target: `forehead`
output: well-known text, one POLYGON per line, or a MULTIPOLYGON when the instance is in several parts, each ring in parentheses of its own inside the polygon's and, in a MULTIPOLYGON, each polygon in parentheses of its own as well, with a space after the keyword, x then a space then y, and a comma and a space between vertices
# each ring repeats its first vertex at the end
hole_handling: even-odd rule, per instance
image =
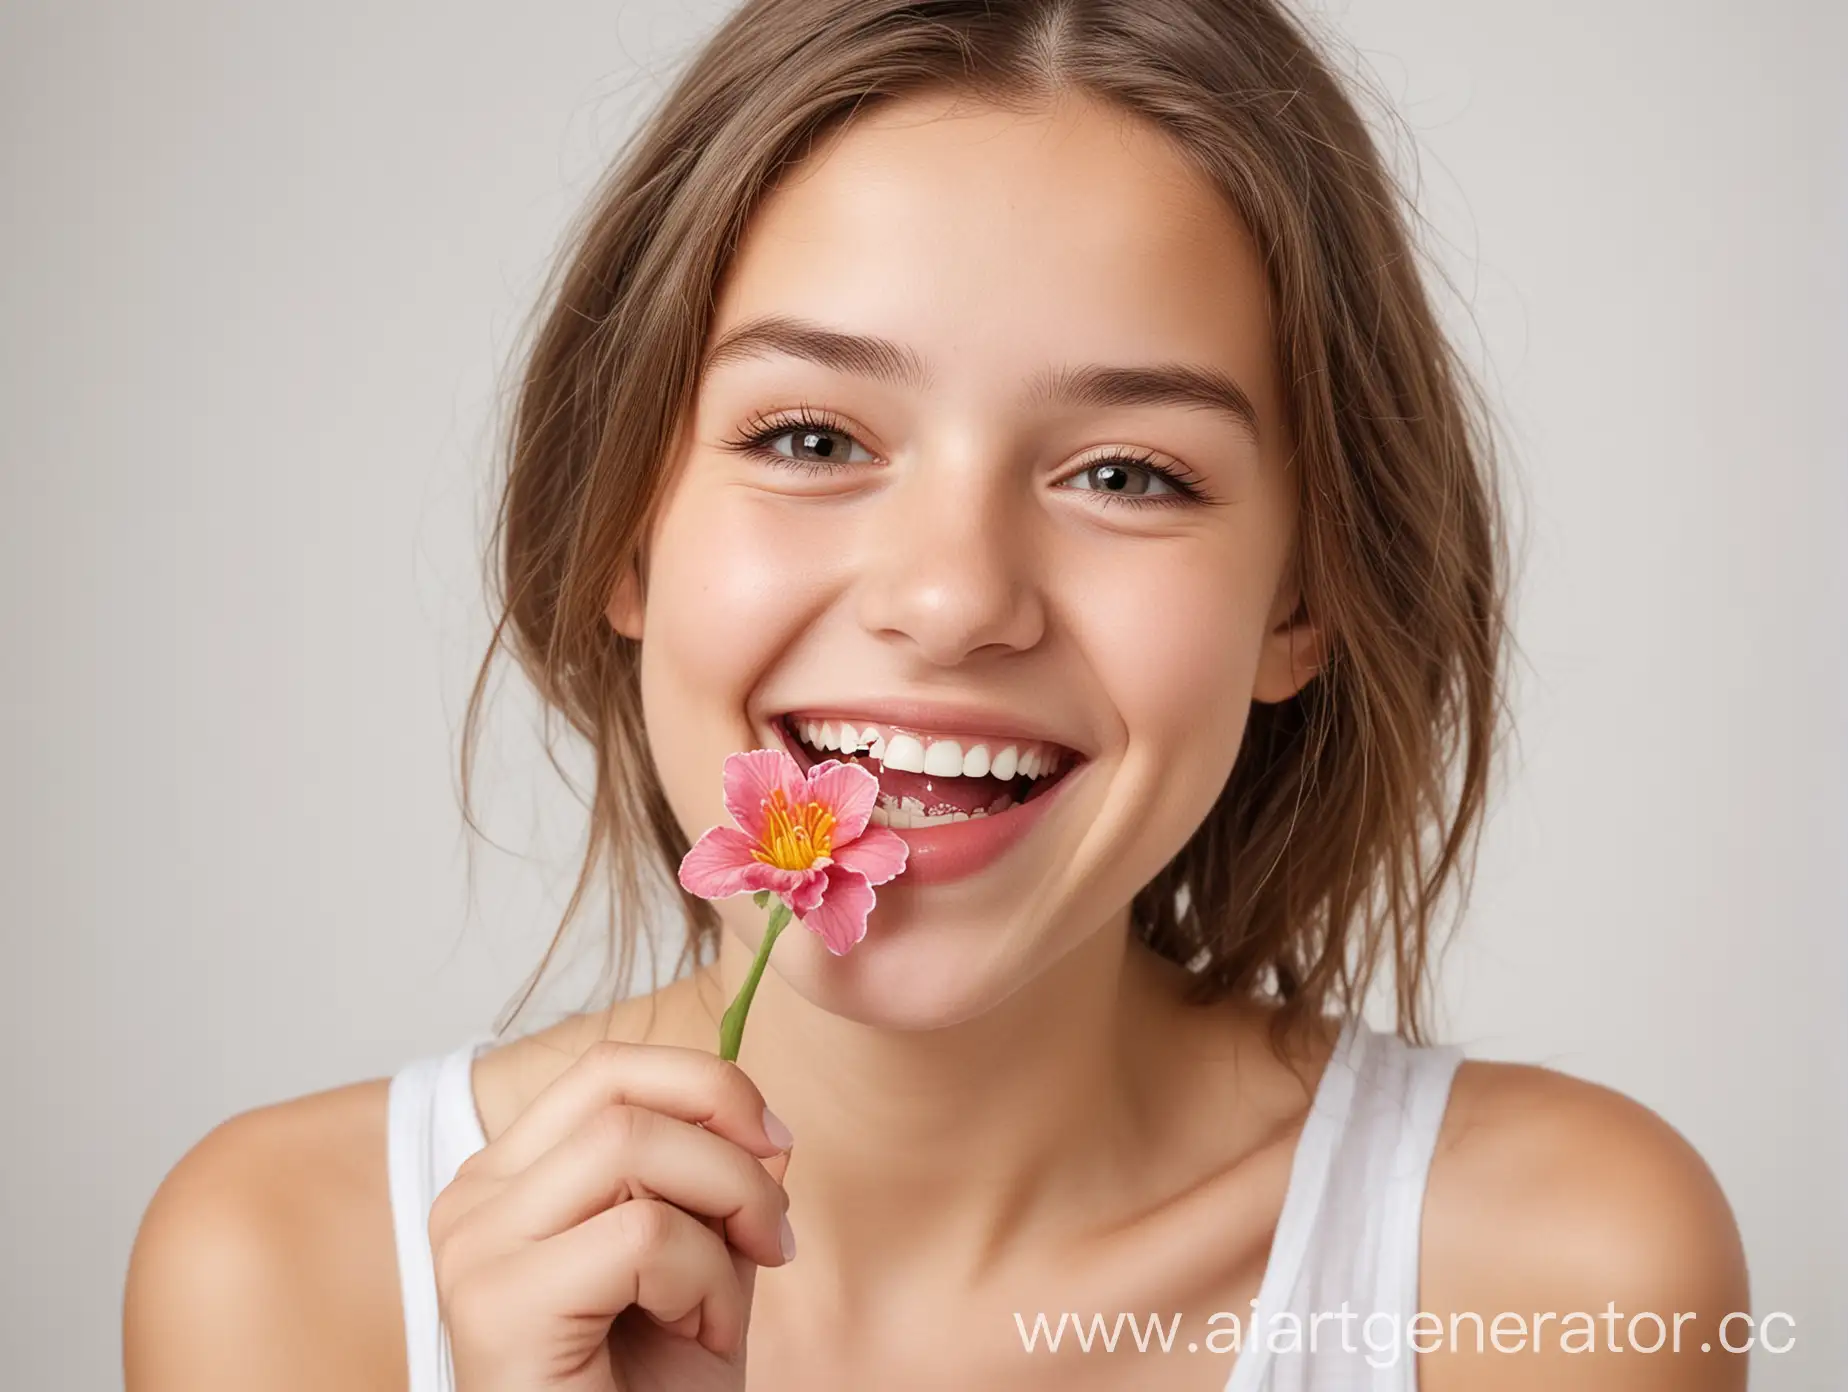
POLYGON ((924 360, 934 384, 1014 381, 1051 363, 1180 360, 1211 364, 1233 375, 1263 405, 1271 400, 1270 335, 1265 283, 1256 247, 1227 201, 1154 126, 1094 102, 1069 98, 1043 113, 1024 115, 933 95, 880 107, 852 121, 765 197, 752 218, 719 293, 713 336, 756 316, 785 314, 902 342, 924 360))

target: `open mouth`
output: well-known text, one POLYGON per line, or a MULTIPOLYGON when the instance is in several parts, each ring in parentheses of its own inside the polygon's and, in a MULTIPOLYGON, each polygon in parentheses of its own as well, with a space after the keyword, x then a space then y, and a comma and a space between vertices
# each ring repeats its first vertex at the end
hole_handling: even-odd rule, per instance
POLYGON ((805 771, 828 758, 858 764, 876 776, 881 787, 872 822, 898 829, 919 829, 995 817, 1044 796, 1084 760, 1071 749, 1049 741, 996 737, 973 733, 933 733, 836 714, 788 712, 774 720, 778 733, 805 771))

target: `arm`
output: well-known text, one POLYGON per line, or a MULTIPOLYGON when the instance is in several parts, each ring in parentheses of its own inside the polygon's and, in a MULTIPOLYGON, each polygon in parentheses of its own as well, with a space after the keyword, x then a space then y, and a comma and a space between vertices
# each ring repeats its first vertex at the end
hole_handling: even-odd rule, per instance
MULTIPOLYGON (((1733 1392, 1746 1386, 1746 1355, 1725 1352, 1718 1326, 1729 1312, 1750 1310, 1744 1254, 1731 1210, 1707 1166, 1683 1137, 1653 1112, 1614 1091, 1541 1068, 1467 1062, 1460 1071, 1430 1174, 1423 1228, 1420 1307, 1439 1316, 1443 1333, 1422 1338, 1418 1373, 1423 1392, 1534 1392, 1568 1386, 1588 1392, 1733 1392), (1494 1342, 1495 1318, 1503 1314, 1501 1349, 1494 1342), (1482 1352, 1478 1352, 1474 1312, 1482 1320, 1482 1352)), ((1736 1320, 1729 1331, 1735 1347, 1748 1329, 1736 1320)))
POLYGON ((126 1392, 277 1392, 328 1387, 403 1392, 403 1343, 384 1169, 382 1084, 364 1084, 237 1116, 209 1133, 168 1173, 144 1216, 130 1259, 123 1311, 124 1365, 126 1392))

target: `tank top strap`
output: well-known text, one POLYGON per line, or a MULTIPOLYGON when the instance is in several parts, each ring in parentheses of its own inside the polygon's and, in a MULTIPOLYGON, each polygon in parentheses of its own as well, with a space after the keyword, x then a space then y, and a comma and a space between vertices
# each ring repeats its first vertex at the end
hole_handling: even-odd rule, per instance
POLYGON ((428 1228, 429 1214, 436 1194, 449 1184, 463 1160, 486 1144, 472 1090, 473 1058, 496 1042, 491 1035, 479 1035, 448 1054, 416 1060, 394 1074, 388 1087, 387 1172, 403 1309, 409 1392, 454 1392, 447 1337, 441 1326, 428 1228))
POLYGON ((1226 1392, 1415 1392, 1415 1355, 1406 1342, 1409 1322, 1418 1309, 1420 1228, 1426 1179, 1462 1050, 1455 1046, 1413 1046, 1354 1017, 1345 1021, 1298 1139, 1289 1182, 1254 1314, 1248 1320, 1226 1392))

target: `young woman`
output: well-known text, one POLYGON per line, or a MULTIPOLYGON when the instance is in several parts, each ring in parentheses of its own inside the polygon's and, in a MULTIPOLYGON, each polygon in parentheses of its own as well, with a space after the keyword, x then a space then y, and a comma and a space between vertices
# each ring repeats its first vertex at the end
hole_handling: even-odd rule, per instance
POLYGON ((323 1388, 482 1392, 840 1388, 1453 1389, 1743 1387, 1719 1323, 1748 1302, 1737 1229, 1705 1165, 1663 1121, 1624 1097, 1541 1069, 1471 1062, 1422 1040, 1428 941, 1441 895, 1465 880, 1500 714, 1506 555, 1479 409, 1428 307, 1401 205, 1348 95, 1273 0, 756 0, 715 34, 621 162, 578 231, 524 367, 501 524, 502 639, 596 754, 592 852, 578 890, 608 869, 625 938, 678 919, 690 955, 670 986, 520 1038, 476 1040, 397 1074, 232 1118, 177 1165, 146 1214, 127 1283, 126 1356, 130 1392, 323 1388), (771 956, 737 1064, 716 1056, 716 1026, 765 930, 748 895, 706 902, 673 888, 692 839, 729 819, 719 779, 728 754, 761 748, 868 768, 910 857, 849 953, 793 928, 771 956), (1358 1011, 1374 977, 1393 985, 1398 1031, 1370 1030, 1358 1011))

